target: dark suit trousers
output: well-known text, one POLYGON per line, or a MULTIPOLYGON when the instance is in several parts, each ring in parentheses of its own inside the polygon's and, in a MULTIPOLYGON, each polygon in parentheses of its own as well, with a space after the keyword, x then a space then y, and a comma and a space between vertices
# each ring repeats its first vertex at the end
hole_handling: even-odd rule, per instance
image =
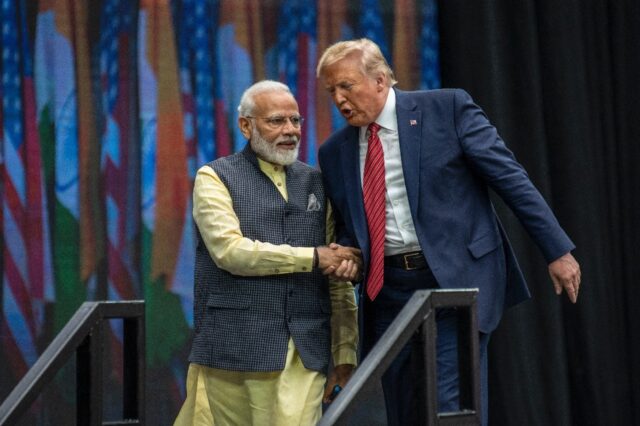
MULTIPOLYGON (((385 267, 385 275, 384 286, 373 303, 367 299, 364 314, 368 331, 367 335, 371 337, 369 348, 379 339, 411 296, 415 290, 437 288, 437 282, 429 269, 407 271, 397 268, 385 267)), ((404 426, 424 423, 416 417, 422 412, 417 406, 418 385, 420 378, 425 376, 423 371, 416 371, 411 361, 411 345, 417 343, 418 336, 414 335, 392 363, 382 378, 382 384, 386 406, 388 426, 404 426)), ((459 411, 459 404, 457 345, 457 317, 455 309, 444 309, 437 312, 437 372, 439 412, 459 411)), ((481 377, 483 424, 487 424, 488 393, 487 395, 487 344, 490 336, 481 332, 480 337, 481 377)))

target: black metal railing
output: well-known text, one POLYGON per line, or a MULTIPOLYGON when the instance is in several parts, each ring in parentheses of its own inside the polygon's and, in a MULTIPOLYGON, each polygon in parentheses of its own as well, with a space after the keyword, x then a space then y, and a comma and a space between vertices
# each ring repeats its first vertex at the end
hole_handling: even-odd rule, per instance
POLYGON ((144 425, 145 334, 144 313, 144 301, 100 301, 102 302, 84 302, 69 321, 0 406, 0 426, 6 426, 16 424, 40 394, 44 387, 69 360, 76 353, 76 425, 144 425), (123 366, 122 421, 103 422, 103 372, 105 337, 105 322, 111 319, 123 319, 123 366))
POLYGON ((413 345, 413 350, 417 352, 415 359, 424 362, 425 377, 415 380, 424 380, 421 395, 424 425, 477 425, 481 423, 480 406, 479 339, 476 311, 477 289, 464 289, 462 290, 422 290, 415 293, 357 369, 343 390, 332 403, 319 422, 318 426, 341 425, 350 425, 350 416, 361 397, 377 385, 383 374, 399 352, 417 330, 422 338, 422 344, 413 345), (458 346, 460 401, 460 411, 456 412, 438 413, 436 367, 436 311, 440 309, 457 307, 458 325, 458 346))

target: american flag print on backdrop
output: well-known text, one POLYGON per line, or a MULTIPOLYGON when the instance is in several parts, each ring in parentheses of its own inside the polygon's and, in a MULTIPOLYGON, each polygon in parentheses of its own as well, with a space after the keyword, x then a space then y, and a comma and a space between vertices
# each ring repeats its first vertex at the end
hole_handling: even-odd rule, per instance
POLYGON ((189 336, 188 327, 180 299, 173 291, 175 279, 179 279, 191 283, 192 277, 185 277, 178 274, 185 232, 191 231, 189 213, 190 184, 187 140, 185 135, 184 114, 180 84, 178 54, 172 12, 168 0, 141 0, 138 18, 138 80, 141 141, 142 201, 141 209, 142 223, 141 238, 143 287, 147 311, 147 338, 157 343, 147 347, 147 358, 151 369, 166 364, 183 347, 189 336))
MULTIPOLYGON (((437 15, 436 0, 362 0, 358 2, 330 2, 323 0, 280 0, 274 3, 257 0, 0 0, 0 238, 2 285, 0 327, 0 392, 5 392, 24 374, 84 300, 144 298, 146 303, 148 373, 164 396, 154 402, 148 421, 155 424, 173 416, 183 397, 186 361, 192 322, 194 225, 191 215, 191 190, 196 168, 212 160, 241 150, 246 143, 237 126, 237 107, 242 93, 250 84, 267 77, 289 84, 305 118, 300 160, 315 165, 317 147, 334 131, 346 124, 315 74, 318 56, 332 42, 365 36, 378 42, 405 89, 439 87, 437 15)), ((52 388, 70 405, 72 381, 58 379, 52 388)), ((42 410, 43 424, 54 417, 42 410)), ((117 346, 118 328, 109 336, 117 346)))
POLYGON ((141 297, 143 291, 140 287, 139 266, 136 257, 139 232, 139 186, 136 184, 139 178, 138 152, 136 148, 134 106, 128 82, 133 78, 131 65, 134 37, 135 11, 129 2, 122 0, 106 0, 103 5, 100 27, 99 58, 101 101, 104 123, 101 138, 101 169, 106 217, 106 228, 108 296, 110 300, 129 300, 141 297))
POLYGON ((315 166, 317 145, 316 136, 316 94, 317 86, 315 74, 317 59, 317 12, 315 0, 285 0, 281 7, 279 22, 280 31, 278 35, 277 46, 277 73, 279 80, 288 85, 297 100, 300 112, 305 119, 302 131, 299 160, 315 166))
POLYGON ((0 118, 1 176, 3 249, 2 266, 2 313, 0 334, 5 358, 9 363, 16 378, 22 377, 39 356, 39 342, 43 337, 45 326, 45 304, 53 302, 55 294, 51 261, 51 248, 46 197, 39 136, 36 127, 36 105, 31 54, 31 43, 27 29, 24 1, 1 0, 0 5, 0 28, 2 41, 0 53, 0 68, 2 72, 0 87, 2 101, 0 118))

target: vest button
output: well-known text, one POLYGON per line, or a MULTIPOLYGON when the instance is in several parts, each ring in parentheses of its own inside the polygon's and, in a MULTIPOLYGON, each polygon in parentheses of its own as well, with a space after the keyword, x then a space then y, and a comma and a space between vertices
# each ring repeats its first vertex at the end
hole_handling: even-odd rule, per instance
POLYGON ((278 268, 274 269, 274 271, 276 274, 280 272, 278 268))

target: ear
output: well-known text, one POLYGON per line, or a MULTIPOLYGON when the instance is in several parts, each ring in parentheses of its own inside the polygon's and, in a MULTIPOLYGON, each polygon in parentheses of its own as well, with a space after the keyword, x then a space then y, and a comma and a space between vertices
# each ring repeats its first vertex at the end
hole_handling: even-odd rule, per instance
POLYGON ((380 72, 376 78, 376 85, 379 91, 384 90, 387 86, 387 78, 385 74, 381 72, 380 72))
POLYGON ((252 139, 251 138, 252 130, 252 126, 250 121, 251 120, 245 117, 239 117, 238 122, 239 127, 243 136, 248 140, 252 139))

